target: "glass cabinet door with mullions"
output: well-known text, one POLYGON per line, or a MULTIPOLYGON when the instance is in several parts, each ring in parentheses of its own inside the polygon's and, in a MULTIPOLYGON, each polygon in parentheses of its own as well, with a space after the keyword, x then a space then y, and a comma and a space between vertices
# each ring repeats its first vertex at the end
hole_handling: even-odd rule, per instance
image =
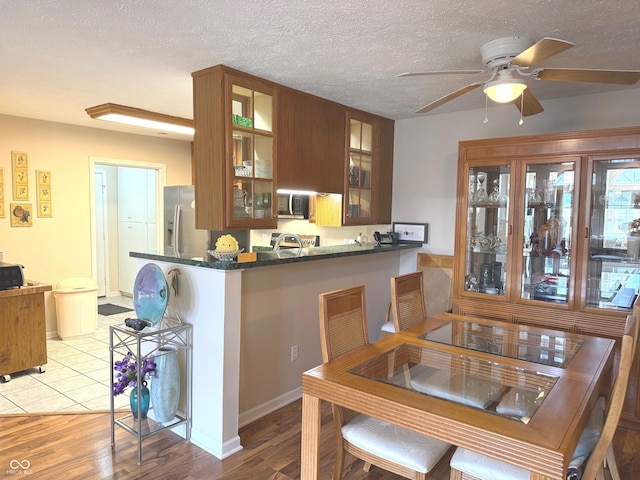
POLYGON ((619 310, 630 311, 640 288, 640 157, 624 158, 613 158, 589 159, 592 177, 591 190, 591 206, 588 268, 587 275, 587 307, 608 308, 619 310))
POLYGON ((467 196, 467 219, 465 279, 464 291, 475 292, 491 295, 505 296, 507 269, 507 238, 509 231, 509 202, 511 174, 509 165, 469 167, 469 190, 467 196))
POLYGON ((273 169, 273 131, 272 127, 273 107, 273 96, 235 84, 232 87, 232 138, 231 159, 233 171, 233 205, 232 216, 233 220, 246 219, 270 219, 272 215, 273 169))
POLYGON ((574 185, 576 166, 576 161, 564 161, 560 163, 527 163, 524 172, 524 189, 523 236, 521 284, 520 298, 528 300, 535 300, 565 304, 569 304, 569 283, 572 274, 571 269, 572 233, 574 226, 574 185))
POLYGON ((348 181, 348 192, 345 215, 347 224, 367 223, 372 215, 372 177, 373 155, 373 124, 350 117, 349 124, 350 141, 349 150, 348 181))

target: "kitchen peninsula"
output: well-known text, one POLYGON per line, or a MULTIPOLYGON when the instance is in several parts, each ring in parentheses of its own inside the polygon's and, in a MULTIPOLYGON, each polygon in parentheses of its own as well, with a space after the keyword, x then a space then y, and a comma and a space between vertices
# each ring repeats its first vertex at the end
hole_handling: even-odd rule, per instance
POLYGON ((322 363, 318 321, 318 294, 328 291, 355 285, 366 285, 368 327, 373 341, 377 338, 390 295, 389 279, 401 270, 415 270, 417 253, 422 244, 404 244, 375 247, 371 244, 305 248, 301 257, 278 258, 272 254, 255 262, 217 262, 210 258, 179 258, 146 252, 130 252, 138 261, 138 268, 149 262, 157 264, 167 275, 170 270, 178 269, 178 293, 171 289, 167 314, 193 324, 193 420, 191 441, 219 458, 224 458, 242 449, 237 428, 301 397, 301 378, 303 372, 322 363))

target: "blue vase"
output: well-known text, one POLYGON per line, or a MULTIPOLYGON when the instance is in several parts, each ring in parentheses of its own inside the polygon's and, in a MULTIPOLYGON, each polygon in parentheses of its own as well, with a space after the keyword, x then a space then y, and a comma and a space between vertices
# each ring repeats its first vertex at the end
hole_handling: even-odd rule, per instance
POLYGON ((180 371, 178 363, 176 347, 171 346, 165 346, 158 349, 155 359, 156 366, 151 385, 151 395, 154 417, 157 422, 164 423, 168 423, 174 420, 177 410, 180 397, 180 371))
MULTIPOLYGON (((146 419, 150 404, 150 392, 146 385, 146 382, 142 382, 141 397, 141 402, 140 406, 141 412, 141 418, 146 419)), ((134 419, 138 419, 138 390, 135 386, 130 393, 130 405, 133 415, 134 419)))

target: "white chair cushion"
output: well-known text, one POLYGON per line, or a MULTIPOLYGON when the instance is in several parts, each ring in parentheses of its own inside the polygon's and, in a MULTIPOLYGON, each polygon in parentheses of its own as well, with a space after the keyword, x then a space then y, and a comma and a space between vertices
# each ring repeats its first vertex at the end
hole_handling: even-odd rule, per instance
POLYGON ((503 396, 496 408, 496 412, 505 415, 523 418, 530 418, 532 413, 536 407, 536 398, 539 396, 537 391, 526 390, 513 387, 503 396))
POLYGON ((450 461, 451 467, 455 469, 483 480, 529 480, 531 475, 529 471, 466 449, 458 448, 455 452, 450 461))
MULTIPOLYGON (((531 473, 527 470, 459 447, 452 457, 450 463, 452 468, 483 480, 528 480, 531 473)), ((600 397, 593 408, 589 420, 582 433, 573 455, 572 460, 590 454, 598 440, 604 423, 604 398, 600 397)))
POLYGON ((427 473, 434 467, 451 446, 447 443, 363 414, 358 414, 342 427, 342 435, 348 442, 361 449, 421 473, 427 473))
POLYGON ((395 333, 395 327, 393 321, 387 321, 382 325, 381 330, 382 332, 395 333))
POLYGON ((414 366, 412 373, 411 387, 417 391, 436 397, 483 409, 499 398, 501 386, 473 375, 467 375, 460 373, 451 374, 451 372, 427 367, 419 370, 414 366), (413 372, 419 372, 414 377, 413 372))

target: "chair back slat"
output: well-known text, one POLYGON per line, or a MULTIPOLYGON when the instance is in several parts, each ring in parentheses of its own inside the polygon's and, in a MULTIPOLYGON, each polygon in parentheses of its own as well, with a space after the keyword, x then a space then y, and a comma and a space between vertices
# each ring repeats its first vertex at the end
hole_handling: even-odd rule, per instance
POLYGON ((327 362, 346 354, 369 343, 366 321, 365 287, 363 285, 319 294, 320 331, 323 362, 327 362))
POLYGON ((629 315, 626 321, 624 334, 622 338, 622 343, 618 373, 607 406, 605 421, 600 437, 586 464, 582 480, 593 480, 597 478, 597 475, 604 462, 605 457, 610 446, 621 415, 636 347, 638 336, 637 320, 635 316, 629 315))
POLYGON ((404 330, 422 321, 426 318, 426 313, 424 297, 423 276, 423 272, 419 271, 394 277, 391 278, 391 298, 393 315, 393 319, 396 331, 404 330))

